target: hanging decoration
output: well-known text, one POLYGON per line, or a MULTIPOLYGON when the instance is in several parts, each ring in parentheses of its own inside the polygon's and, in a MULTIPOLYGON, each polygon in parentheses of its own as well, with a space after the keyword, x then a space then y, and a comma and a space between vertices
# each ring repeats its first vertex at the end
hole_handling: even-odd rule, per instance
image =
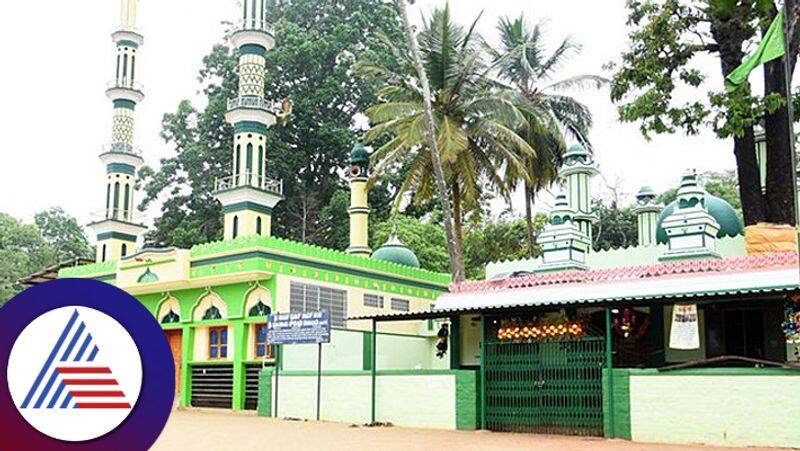
POLYGON ((649 315, 628 307, 626 307, 621 310, 615 309, 612 313, 612 325, 615 331, 620 336, 625 339, 637 339, 646 334, 650 324, 649 315))
POLYGON ((530 320, 525 320, 517 318, 502 321, 496 337, 502 341, 510 341, 541 340, 559 338, 580 338, 584 333, 584 327, 581 321, 569 321, 564 318, 556 321, 546 318, 537 318, 530 320))
POLYGON ((800 302, 796 299, 789 299, 785 305, 785 319, 782 325, 782 328, 787 340, 787 342, 795 344, 800 344, 800 302))

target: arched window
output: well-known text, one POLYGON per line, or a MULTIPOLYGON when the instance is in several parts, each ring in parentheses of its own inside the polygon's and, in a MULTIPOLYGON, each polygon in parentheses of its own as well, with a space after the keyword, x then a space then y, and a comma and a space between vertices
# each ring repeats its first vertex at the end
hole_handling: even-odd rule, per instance
POLYGON ((233 223, 232 238, 236 239, 238 236, 239 221, 238 216, 234 216, 233 221, 233 223))
POLYGON ((252 15, 253 27, 257 26, 256 25, 257 16, 256 7, 256 0, 250 0, 252 3, 252 15))
POLYGON ((107 247, 104 243, 104 245, 102 245, 101 259, 101 262, 105 262, 106 260, 107 251, 107 247))
POLYGON ((119 207, 120 187, 120 183, 116 181, 114 188, 114 192, 113 213, 113 217, 116 219, 118 216, 119 207))
POLYGON ((135 79, 135 69, 136 57, 137 56, 133 55, 131 57, 131 74, 130 79, 132 84, 133 83, 135 79))
POLYGON ((248 183, 251 183, 252 178, 253 164, 253 146, 250 142, 247 146, 246 159, 246 176, 248 179, 248 183))
POLYGON ((125 84, 127 84, 128 64, 128 57, 127 53, 126 53, 123 58, 123 79, 125 84))
POLYGON ((241 149, 241 145, 237 145, 236 148, 234 162, 234 168, 235 184, 239 183, 238 177, 239 179, 240 167, 241 149))
POLYGON ((259 300, 257 304, 252 307, 249 312, 248 315, 252 317, 260 317, 267 316, 271 313, 271 309, 263 300, 259 300))
POLYGON ((111 189, 111 185, 109 184, 107 184, 107 194, 106 205, 106 209, 107 211, 110 207, 110 201, 111 189))
POLYGON ((120 68, 121 56, 119 53, 117 57, 116 72, 116 78, 119 79, 120 77, 120 68))
POLYGON ((264 155, 263 146, 260 145, 258 149, 258 186, 264 188, 263 184, 264 176, 264 155))
POLYGON ((261 235, 262 231, 262 218, 260 217, 258 217, 256 221, 256 233, 257 235, 261 235))
POLYGON ((130 185, 126 184, 125 186, 123 210, 125 219, 129 219, 128 217, 129 213, 130 193, 130 185))
POLYGON ((127 255, 127 244, 123 243, 121 246, 121 256, 124 257, 127 255))
POLYGON ((204 314, 202 318, 204 320, 215 320, 222 319, 222 316, 220 311, 217 307, 212 305, 212 306, 207 309, 204 314))
POLYGON ((161 323, 163 324, 167 324, 176 323, 180 322, 180 318, 178 314, 171 310, 162 318, 161 323))

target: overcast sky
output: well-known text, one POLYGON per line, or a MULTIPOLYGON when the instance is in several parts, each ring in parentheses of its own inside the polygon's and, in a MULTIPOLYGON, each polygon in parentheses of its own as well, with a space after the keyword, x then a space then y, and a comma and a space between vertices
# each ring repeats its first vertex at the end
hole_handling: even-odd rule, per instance
MULTIPOLYGON (((9 0, 0 3, 0 52, 4 62, 0 71, 0 129, 2 133, 0 161, 0 211, 31 221, 34 213, 52 206, 61 206, 84 222, 104 205, 104 168, 97 156, 110 137, 111 106, 104 94, 105 85, 113 77, 115 51, 109 34, 118 27, 119 0, 82 0, 78 2, 9 0)), ((157 166, 159 159, 174 153, 159 137, 161 118, 165 112, 173 112, 181 99, 198 99, 197 73, 203 57, 223 35, 222 20, 237 20, 236 0, 140 0, 139 26, 146 38, 137 67, 137 79, 144 85, 147 97, 136 111, 136 145, 141 148, 148 164, 157 166)), ((590 107, 595 117, 595 126, 590 135, 605 179, 612 183, 620 178, 627 193, 635 193, 642 184, 651 184, 658 192, 676 184, 683 169, 693 166, 701 171, 735 168, 730 143, 707 134, 696 137, 675 136, 657 137, 649 142, 642 138, 635 124, 621 124, 616 121, 616 109, 608 99, 608 90, 573 93, 590 107)), ((478 30, 491 42, 498 17, 523 13, 531 20, 546 20, 552 42, 569 35, 583 45, 583 52, 562 70, 563 77, 584 73, 602 73, 602 65, 618 58, 626 43, 624 0, 495 1, 461 0, 451 1, 454 17, 465 24, 484 11, 478 30)), ((444 4, 444 0, 421 0, 414 9, 426 13, 444 4)), ((709 60, 710 72, 716 74, 715 61, 709 60)), ((596 181, 597 191, 604 183, 602 179, 596 181)), ((722 83, 718 76, 711 82, 722 83)), ((521 213, 522 204, 514 207, 521 213)))

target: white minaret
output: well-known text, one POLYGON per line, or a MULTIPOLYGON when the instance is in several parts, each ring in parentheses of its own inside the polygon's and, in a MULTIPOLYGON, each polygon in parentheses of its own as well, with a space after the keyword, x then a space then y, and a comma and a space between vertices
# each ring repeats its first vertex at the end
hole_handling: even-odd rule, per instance
POLYGON ((93 223, 88 225, 97 235, 97 249, 96 258, 98 262, 116 260, 136 252, 137 237, 145 230, 144 226, 136 222, 133 215, 135 182, 136 172, 144 162, 139 151, 133 146, 135 108, 144 98, 144 93, 136 81, 138 51, 144 40, 142 35, 135 30, 138 0, 121 0, 121 28, 111 35, 117 47, 115 76, 106 92, 113 105, 113 112, 111 141, 100 156, 101 160, 106 166, 106 184, 105 209, 93 223))
POLYGON ((267 161, 266 133, 268 128, 287 117, 291 108, 291 102, 276 103, 265 99, 266 52, 274 48, 275 44, 274 28, 267 22, 266 9, 266 0, 242 0, 242 19, 231 37, 232 44, 239 50, 238 74, 239 78, 238 96, 229 100, 226 120, 234 126, 233 161, 231 175, 217 181, 214 196, 222 204, 224 217, 224 239, 231 239, 251 235, 270 236, 272 210, 283 198, 283 182, 268 179, 266 175, 267 161))
POLYGON ((570 147, 563 157, 564 162, 558 174, 563 181, 568 198, 568 204, 575 212, 573 221, 580 231, 587 236, 591 243, 593 239, 592 225, 597 221, 597 217, 592 213, 591 178, 599 173, 598 166, 591 152, 586 149, 581 145, 577 144, 570 147))

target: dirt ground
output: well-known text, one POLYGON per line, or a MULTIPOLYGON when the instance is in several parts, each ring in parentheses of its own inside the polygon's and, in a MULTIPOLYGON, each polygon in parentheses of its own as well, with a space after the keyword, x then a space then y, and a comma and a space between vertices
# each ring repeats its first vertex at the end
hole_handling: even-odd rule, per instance
POLYGON ((591 450, 596 451, 652 451, 689 450, 708 451, 725 448, 645 444, 616 440, 554 436, 463 431, 447 431, 385 427, 375 428, 355 427, 347 424, 289 421, 258 417, 251 413, 236 413, 225 411, 204 410, 174 411, 160 438, 151 449, 155 451, 240 451, 244 449, 278 450, 285 449, 295 451, 311 450, 318 451, 349 450, 404 450, 508 450, 525 449, 547 451, 591 450))

